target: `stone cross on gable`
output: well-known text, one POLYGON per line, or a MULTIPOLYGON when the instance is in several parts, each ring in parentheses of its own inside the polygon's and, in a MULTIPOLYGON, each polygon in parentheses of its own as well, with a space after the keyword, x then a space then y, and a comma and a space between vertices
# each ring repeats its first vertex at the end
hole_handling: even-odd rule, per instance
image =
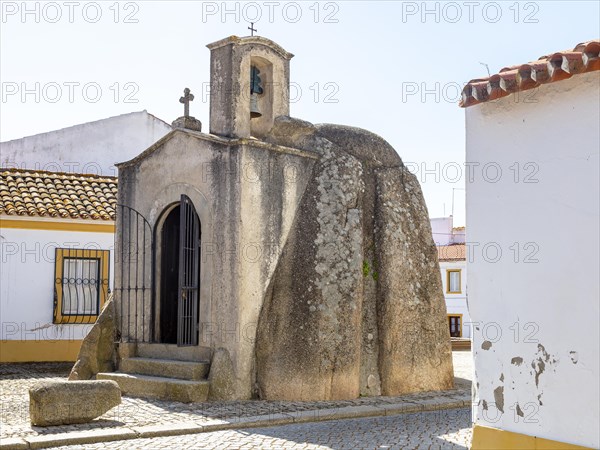
POLYGON ((190 93, 190 89, 185 87, 184 92, 184 96, 179 99, 180 103, 184 104, 184 117, 189 117, 189 103, 194 100, 194 95, 190 93))
POLYGON ((254 26, 254 22, 251 22, 251 26, 247 28, 251 31, 251 36, 254 36, 254 32, 259 31, 252 26, 254 26))

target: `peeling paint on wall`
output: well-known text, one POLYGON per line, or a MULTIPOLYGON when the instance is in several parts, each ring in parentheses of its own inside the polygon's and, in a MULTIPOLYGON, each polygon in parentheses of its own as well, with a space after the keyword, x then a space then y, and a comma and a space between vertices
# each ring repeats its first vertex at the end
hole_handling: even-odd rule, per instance
POLYGON ((537 388, 539 385, 539 379, 541 374, 544 373, 548 365, 550 366, 558 363, 558 360, 546 352, 545 348, 542 344, 538 344, 537 358, 532 361, 531 365, 534 370, 535 374, 535 383, 537 388))
POLYGON ((493 390, 496 407, 503 413, 504 413, 504 386, 500 386, 493 390))
POLYGON ((523 417, 524 417, 524 414, 521 408, 520 407, 520 406, 517 402, 516 407, 516 412, 518 416, 523 417))
POLYGON ((578 353, 575 351, 571 351, 570 350, 569 355, 573 364, 577 364, 578 362, 578 353))

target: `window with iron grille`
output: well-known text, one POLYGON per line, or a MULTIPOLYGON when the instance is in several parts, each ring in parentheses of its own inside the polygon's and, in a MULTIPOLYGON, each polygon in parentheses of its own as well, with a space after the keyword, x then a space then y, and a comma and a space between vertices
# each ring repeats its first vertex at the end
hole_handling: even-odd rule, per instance
POLYGON ((93 323, 102 309, 109 292, 109 262, 110 252, 106 250, 90 250, 57 248, 55 260, 55 283, 53 323, 93 323))

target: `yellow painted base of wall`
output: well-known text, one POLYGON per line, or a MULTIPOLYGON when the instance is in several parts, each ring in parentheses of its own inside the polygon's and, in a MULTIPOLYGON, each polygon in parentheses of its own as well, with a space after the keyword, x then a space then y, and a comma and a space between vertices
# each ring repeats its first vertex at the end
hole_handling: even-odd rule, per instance
POLYGON ((472 439, 471 450, 554 450, 591 450, 591 448, 540 438, 484 426, 474 425, 472 439))
POLYGON ((51 341, 35 340, 2 340, 0 343, 0 362, 4 363, 9 362, 75 362, 83 340, 55 340, 51 341))

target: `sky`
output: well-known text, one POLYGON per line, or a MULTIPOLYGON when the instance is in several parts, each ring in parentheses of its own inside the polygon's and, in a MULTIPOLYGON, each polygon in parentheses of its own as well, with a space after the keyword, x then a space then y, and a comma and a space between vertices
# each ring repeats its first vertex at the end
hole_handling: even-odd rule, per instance
POLYGON ((295 55, 291 62, 291 115, 315 123, 337 123, 369 129, 386 139, 420 180, 431 218, 454 214, 454 226, 464 225, 465 149, 465 111, 458 106, 461 89, 469 80, 498 72, 501 68, 527 62, 600 36, 600 1, 528 1, 402 2, 398 1, 216 2, 176 1, 38 2, 2 1, 0 27, 0 142, 144 109, 169 123, 184 113, 178 100, 186 86, 196 95, 189 111, 208 128, 209 43, 231 35, 245 36, 252 21, 259 35, 273 40, 295 55))

